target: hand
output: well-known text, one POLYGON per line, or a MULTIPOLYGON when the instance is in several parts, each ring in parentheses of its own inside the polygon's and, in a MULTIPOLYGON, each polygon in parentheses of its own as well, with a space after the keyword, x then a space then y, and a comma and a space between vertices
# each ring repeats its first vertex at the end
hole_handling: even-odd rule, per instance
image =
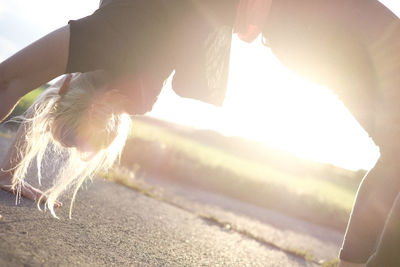
MULTIPOLYGON (((27 183, 28 182, 23 182, 21 189, 21 196, 34 201, 38 201, 40 199, 42 203, 46 202, 47 198, 47 196, 43 194, 43 192, 27 183)), ((16 194, 16 189, 12 189, 12 187, 7 180, 2 180, 0 176, 0 189, 16 194)), ((54 205, 54 208, 58 208, 62 206, 62 202, 56 201, 54 205)))
POLYGON ((366 263, 354 263, 346 261, 340 260, 338 266, 336 267, 366 267, 366 263))

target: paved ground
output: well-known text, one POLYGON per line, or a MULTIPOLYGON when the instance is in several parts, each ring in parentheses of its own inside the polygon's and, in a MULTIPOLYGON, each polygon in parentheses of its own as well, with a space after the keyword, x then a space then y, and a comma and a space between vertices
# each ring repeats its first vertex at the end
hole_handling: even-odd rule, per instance
MULTIPOLYGON (((318 266, 317 261, 324 259, 330 259, 336 256, 341 239, 341 233, 296 220, 275 212, 269 211, 209 193, 168 183, 155 179, 149 179, 153 185, 164 189, 162 201, 144 195, 120 185, 98 179, 79 192, 74 208, 72 221, 68 219, 68 204, 58 210, 59 220, 52 218, 49 213, 39 212, 33 203, 25 200, 19 205, 15 207, 15 197, 0 190, 0 266, 128 266, 287 266, 318 266), (307 251, 315 257, 315 261, 307 261, 292 252, 296 250, 307 251)), ((9 143, 8 139, 0 137, 0 158, 9 143)))

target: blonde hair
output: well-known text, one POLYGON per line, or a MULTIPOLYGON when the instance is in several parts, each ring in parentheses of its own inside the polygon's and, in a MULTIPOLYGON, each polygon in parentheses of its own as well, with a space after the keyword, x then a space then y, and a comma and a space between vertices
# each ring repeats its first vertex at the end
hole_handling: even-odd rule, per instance
MULTIPOLYGON (((99 95, 106 94, 104 72, 93 72, 91 73, 74 74, 70 83, 69 87, 64 95, 60 96, 58 92, 61 82, 45 90, 27 111, 20 127, 25 127, 26 134, 17 147, 20 159, 14 171, 12 180, 13 188, 19 190, 27 174, 29 166, 36 160, 39 184, 41 184, 41 168, 44 162, 44 156, 47 149, 51 150, 55 155, 67 160, 59 168, 52 186, 43 193, 48 197, 45 203, 45 209, 49 209, 53 216, 57 217, 54 211, 54 205, 60 194, 72 188, 73 190, 69 214, 70 219, 74 201, 78 190, 85 180, 94 176, 97 172, 109 169, 120 156, 131 128, 131 118, 119 108, 117 103, 106 103, 110 101, 99 101, 99 95), (98 151, 93 157, 86 161, 82 160, 82 152, 73 146, 68 146, 65 141, 70 136, 74 137, 81 136, 93 146, 98 151)), ((38 205, 39 210, 41 200, 39 198, 38 205)))

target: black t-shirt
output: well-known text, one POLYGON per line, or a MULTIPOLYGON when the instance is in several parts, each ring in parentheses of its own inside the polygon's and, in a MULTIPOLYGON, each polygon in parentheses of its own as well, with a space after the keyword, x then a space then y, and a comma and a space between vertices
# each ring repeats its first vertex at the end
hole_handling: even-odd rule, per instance
POLYGON ((145 98, 150 103, 141 103, 146 106, 152 105, 159 93, 165 79, 175 70, 175 74, 172 86, 176 93, 184 97, 193 98, 217 105, 221 105, 224 99, 228 74, 229 57, 233 23, 235 15, 237 0, 196 0, 115 0, 100 8, 90 16, 77 20, 69 22, 71 30, 69 56, 67 72, 86 72, 101 69, 109 71, 111 75, 116 77, 127 74, 151 73, 151 86, 146 87, 145 98))

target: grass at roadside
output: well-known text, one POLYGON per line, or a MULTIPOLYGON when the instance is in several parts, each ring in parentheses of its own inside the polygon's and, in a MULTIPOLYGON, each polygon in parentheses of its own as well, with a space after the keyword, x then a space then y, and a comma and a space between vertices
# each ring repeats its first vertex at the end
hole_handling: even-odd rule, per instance
POLYGON ((331 180, 306 174, 298 175, 281 171, 268 165, 246 159, 215 147, 209 146, 188 137, 179 135, 165 128, 139 120, 134 120, 133 138, 128 143, 121 162, 127 167, 140 165, 140 172, 147 172, 168 177, 177 181, 187 183, 210 190, 228 195, 232 197, 266 207, 283 211, 292 215, 306 219, 313 222, 343 230, 347 221, 355 195, 355 187, 335 183, 331 180))
POLYGON ((266 246, 274 248, 288 254, 305 260, 305 261, 326 267, 333 267, 337 266, 338 259, 319 259, 314 256, 313 253, 307 250, 295 248, 296 244, 292 244, 289 246, 281 246, 274 243, 274 240, 262 237, 255 233, 250 229, 244 228, 235 224, 235 222, 223 220, 214 215, 209 214, 209 213, 197 210, 193 210, 176 202, 172 199, 164 195, 162 188, 154 187, 150 185, 143 179, 135 176, 134 172, 122 167, 117 167, 106 173, 102 173, 101 176, 114 182, 122 184, 142 194, 157 200, 159 200, 194 214, 200 219, 205 221, 209 224, 215 225, 225 230, 232 231, 244 236, 266 246))
MULTIPOLYGON (((160 174, 176 180, 220 193, 265 207, 276 209, 318 223, 331 226, 343 230, 349 214, 355 194, 355 187, 333 181, 321 175, 288 173, 266 164, 244 158, 235 154, 216 147, 205 144, 187 136, 179 135, 163 127, 140 120, 134 119, 133 139, 129 140, 123 156, 122 163, 127 167, 140 166, 139 172, 160 174)), ((39 88, 23 97, 13 113, 15 115, 22 114, 43 90, 43 88, 39 88)), ((124 180, 122 178, 118 178, 119 183, 124 180)))
POLYGON ((42 92, 43 92, 44 88, 45 87, 40 87, 30 92, 24 96, 21 100, 18 105, 21 109, 25 109, 25 111, 42 92))
POLYGON ((45 87, 40 87, 30 92, 23 97, 22 98, 14 110, 12 114, 13 115, 20 115, 31 106, 35 99, 43 92, 44 88, 45 87))
POLYGON ((9 139, 13 136, 12 135, 10 132, 4 131, 6 132, 0 131, 0 137, 3 137, 9 139))

